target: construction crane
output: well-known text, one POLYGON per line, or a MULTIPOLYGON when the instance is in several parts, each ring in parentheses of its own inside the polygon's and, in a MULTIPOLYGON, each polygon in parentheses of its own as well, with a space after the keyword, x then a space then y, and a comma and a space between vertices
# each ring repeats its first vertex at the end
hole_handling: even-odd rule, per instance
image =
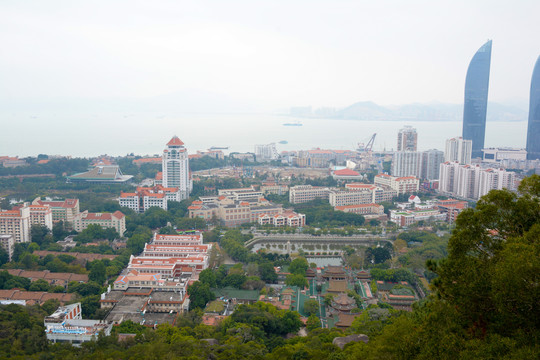
POLYGON ((365 146, 363 142, 359 143, 358 142, 358 147, 357 151, 361 153, 366 153, 371 154, 374 143, 375 137, 376 137, 376 133, 374 133, 369 140, 365 146))

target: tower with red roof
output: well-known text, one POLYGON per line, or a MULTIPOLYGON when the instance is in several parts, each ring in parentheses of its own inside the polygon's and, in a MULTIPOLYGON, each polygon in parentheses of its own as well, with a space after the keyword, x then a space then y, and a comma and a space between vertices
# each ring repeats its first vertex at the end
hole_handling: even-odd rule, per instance
POLYGON ((192 184, 191 175, 189 169, 189 160, 187 152, 183 142, 175 135, 166 145, 168 147, 163 151, 162 162, 162 183, 165 188, 174 187, 178 188, 181 194, 181 200, 187 199, 192 189, 192 184))

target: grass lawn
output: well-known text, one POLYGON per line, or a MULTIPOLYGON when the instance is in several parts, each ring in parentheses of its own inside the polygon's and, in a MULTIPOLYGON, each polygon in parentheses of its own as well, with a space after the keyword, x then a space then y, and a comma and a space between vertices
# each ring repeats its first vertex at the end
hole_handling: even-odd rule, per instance
POLYGON ((224 311, 225 307, 223 301, 219 300, 214 300, 206 306, 205 312, 220 313, 224 311))

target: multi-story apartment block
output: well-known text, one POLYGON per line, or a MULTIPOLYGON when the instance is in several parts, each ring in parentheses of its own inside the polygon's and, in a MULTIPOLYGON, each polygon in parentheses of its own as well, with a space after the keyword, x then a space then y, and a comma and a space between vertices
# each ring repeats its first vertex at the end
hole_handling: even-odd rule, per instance
POLYGON ((466 201, 462 201, 453 199, 449 199, 445 200, 439 200, 436 204, 440 212, 447 214, 446 221, 453 224, 456 220, 458 215, 464 210, 468 208, 468 204, 466 201))
POLYGON ((329 192, 329 204, 335 207, 339 206, 374 203, 374 192, 367 189, 364 190, 346 191, 333 190, 329 192))
POLYGON ((417 134, 416 129, 410 126, 406 126, 398 132, 397 145, 397 151, 408 151, 417 152, 417 134))
POLYGON ((373 203, 369 203, 367 204, 359 204, 339 206, 334 206, 334 210, 338 211, 342 211, 348 213, 352 213, 362 215, 380 215, 384 214, 384 207, 381 205, 373 203))
POLYGON ((167 144, 167 148, 163 151, 162 164, 162 183, 164 188, 177 188, 180 193, 180 201, 188 198, 192 188, 192 183, 191 174, 189 168, 189 162, 187 150, 184 146, 184 143, 175 135, 167 144))
MULTIPOLYGON (((200 200, 194 201, 188 208, 190 218, 198 217, 207 220, 213 219, 218 220, 225 226, 232 227, 247 223, 253 223, 258 222, 261 215, 272 216, 279 215, 283 215, 285 212, 281 204, 274 204, 262 197, 256 198, 245 198, 245 200, 236 200, 238 192, 225 190, 223 193, 229 193, 229 196, 222 195, 215 197, 216 196, 201 197, 200 200)), ((242 191, 240 194, 245 195, 242 191)))
POLYGON ((329 195, 330 189, 326 187, 316 187, 309 185, 298 185, 290 188, 289 193, 289 202, 294 204, 303 203, 311 201, 315 199, 328 199, 329 195))
POLYGON ((289 190, 289 186, 283 184, 271 183, 263 183, 261 187, 260 186, 260 190, 264 195, 271 194, 282 195, 286 194, 289 190))
POLYGON ((52 212, 51 208, 47 205, 29 205, 30 211, 30 221, 31 225, 41 225, 46 227, 50 230, 52 230, 53 225, 52 212))
POLYGON ((396 191, 398 195, 403 194, 417 192, 419 189, 419 179, 413 176, 403 177, 398 177, 390 176, 386 174, 379 174, 375 176, 374 181, 375 185, 377 185, 386 188, 392 189, 396 191))
POLYGON ((195 233, 177 235, 159 234, 154 234, 152 244, 156 245, 179 246, 188 246, 203 245, 203 234, 199 232, 193 232, 195 233))
POLYGON ((487 169, 480 172, 480 176, 478 190, 478 197, 481 197, 485 195, 490 191, 494 189, 500 190, 501 189, 506 189, 513 190, 514 188, 515 173, 507 171, 503 169, 487 169))
POLYGON ((420 167, 420 171, 418 175, 419 179, 434 180, 439 180, 440 164, 444 162, 444 154, 442 151, 431 149, 421 153, 420 167))
POLYGON ((256 200, 263 197, 263 192, 255 190, 256 189, 252 186, 248 188, 224 189, 218 190, 218 195, 227 197, 235 201, 243 201, 256 200))
POLYGON ((256 160, 261 162, 275 160, 279 158, 279 155, 276 149, 276 147, 275 143, 269 143, 271 144, 261 145, 255 145, 255 152, 256 160))
POLYGON ((279 227, 284 226, 297 227, 301 227, 305 225, 305 215, 296 213, 292 211, 288 211, 278 214, 272 215, 265 213, 259 215, 258 220, 259 225, 271 225, 279 227))
POLYGON ((297 167, 318 168, 324 168, 328 166, 329 162, 328 160, 323 158, 305 157, 292 157, 292 165, 297 167))
POLYGON ((461 137, 458 137, 446 140, 446 143, 444 159, 445 162, 457 162, 461 164, 470 164, 472 155, 472 140, 466 140, 461 137))
POLYGON ((46 205, 50 207, 52 212, 52 219, 53 223, 60 221, 62 221, 66 224, 72 224, 75 217, 80 213, 79 204, 79 199, 52 200, 54 201, 41 200, 41 198, 37 198, 33 200, 32 205, 39 205, 44 206, 46 205))
POLYGON ((372 202, 374 203, 389 202, 393 200, 393 198, 397 196, 397 191, 387 187, 382 187, 371 184, 353 183, 345 184, 345 189, 349 191, 370 191, 372 194, 372 202))
POLYGON ((434 220, 432 221, 442 220, 446 220, 446 214, 440 212, 436 209, 412 210, 403 210, 390 210, 390 221, 395 223, 401 226, 408 226, 412 224, 424 220, 422 221, 434 220))
POLYGON ((475 200, 486 194, 491 190, 495 189, 499 190, 505 188, 510 190, 514 190, 514 178, 515 174, 502 169, 483 169, 478 165, 461 165, 457 162, 446 162, 441 164, 439 192, 459 197, 475 200))
POLYGON ((422 153, 414 151, 399 151, 394 153, 391 166, 391 170, 392 176, 400 177, 411 176, 418 176, 420 172, 421 158, 422 153))
POLYGON ((335 150, 313 149, 314 150, 300 151, 295 155, 297 156, 292 157, 294 166, 303 167, 311 167, 316 168, 327 167, 330 162, 333 162, 335 164, 343 164, 349 159, 356 157, 356 153, 352 151, 348 150, 335 150))
POLYGON ((32 225, 40 225, 45 226, 49 229, 52 230, 53 225, 51 208, 47 205, 29 205, 29 203, 25 203, 21 205, 14 206, 12 210, 0 210, 0 234, 10 234, 14 236, 16 243, 26 242, 30 242, 30 230, 32 225))
POLYGON ((151 207, 159 207, 167 211, 167 201, 181 201, 182 193, 176 188, 167 188, 160 185, 157 185, 153 187, 137 187, 136 192, 130 193, 124 193, 123 191, 118 199, 120 206, 129 208, 137 212, 143 212, 147 210, 151 207))
POLYGON ((5 250, 8 255, 9 261, 13 260, 12 259, 14 249, 15 245, 15 240, 13 235, 11 234, 3 234, 1 235, 0 236, 0 246, 5 250))
POLYGON ((179 245, 164 245, 150 244, 146 243, 143 252, 142 256, 149 257, 171 257, 178 258, 194 256, 208 255, 209 252, 212 246, 211 244, 189 245, 177 246, 179 245))
POLYGON ((122 212, 118 211, 111 213, 91 213, 87 211, 84 211, 77 216, 74 221, 74 229, 79 232, 83 231, 85 229, 92 224, 99 225, 104 228, 112 228, 116 230, 120 236, 124 236, 123 235, 126 229, 125 222, 125 216, 122 212))
POLYGON ((22 207, 12 210, 0 210, 0 234, 5 235, 11 235, 15 238, 15 243, 23 243, 31 241, 30 234, 31 223, 30 218, 30 209, 28 206, 22 207))

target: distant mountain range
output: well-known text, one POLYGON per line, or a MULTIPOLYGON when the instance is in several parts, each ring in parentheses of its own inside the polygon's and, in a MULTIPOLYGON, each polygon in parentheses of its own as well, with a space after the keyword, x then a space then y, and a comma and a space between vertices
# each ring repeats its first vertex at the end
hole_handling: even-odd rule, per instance
MULTIPOLYGON (((463 105, 457 104, 432 103, 426 104, 415 103, 411 104, 391 106, 382 106, 370 101, 358 102, 342 109, 326 108, 321 108, 312 110, 311 107, 299 107, 291 108, 290 113, 291 116, 311 118, 330 118, 356 120, 384 120, 395 121, 399 120, 422 121, 458 121, 462 120, 463 112, 463 105)), ((491 102, 488 105, 487 117, 489 121, 526 121, 528 116, 528 111, 522 107, 491 102)))

